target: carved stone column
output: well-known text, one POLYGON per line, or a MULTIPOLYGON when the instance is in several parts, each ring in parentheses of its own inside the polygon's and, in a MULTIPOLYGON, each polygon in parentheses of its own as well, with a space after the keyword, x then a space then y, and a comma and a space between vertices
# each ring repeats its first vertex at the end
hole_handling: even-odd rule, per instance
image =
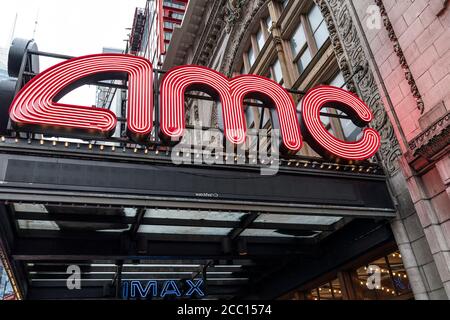
POLYGON ((289 64, 287 60, 283 43, 280 27, 278 23, 278 19, 276 10, 274 6, 273 0, 268 4, 270 14, 272 18, 272 24, 271 28, 274 41, 277 53, 277 56, 281 66, 283 77, 284 83, 284 87, 291 88, 293 84, 293 80, 290 71, 286 68, 289 64))

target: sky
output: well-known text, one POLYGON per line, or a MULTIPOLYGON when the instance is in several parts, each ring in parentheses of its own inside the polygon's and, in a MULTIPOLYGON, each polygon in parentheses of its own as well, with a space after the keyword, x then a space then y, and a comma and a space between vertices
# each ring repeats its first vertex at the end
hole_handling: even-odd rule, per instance
MULTIPOLYGON (((17 19, 14 31, 14 36, 28 39, 33 38, 33 34, 39 50, 66 55, 77 56, 102 52, 102 47, 108 47, 124 49, 126 44, 125 40, 130 31, 125 28, 131 28, 136 7, 145 7, 146 0, 1 0, 0 11, 0 47, 9 47, 13 31, 14 21, 17 13, 17 19), (38 23, 36 27, 35 23, 36 19, 38 23)), ((95 101, 95 88, 82 87, 69 94, 60 102, 92 105, 95 101)), ((61 60, 40 58, 41 71, 61 60)))

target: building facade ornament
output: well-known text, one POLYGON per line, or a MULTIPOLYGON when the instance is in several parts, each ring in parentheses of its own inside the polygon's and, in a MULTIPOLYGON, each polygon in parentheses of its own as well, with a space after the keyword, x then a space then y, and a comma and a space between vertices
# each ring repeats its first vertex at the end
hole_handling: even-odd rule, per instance
POLYGON ((438 119, 419 135, 409 143, 410 154, 408 157, 410 162, 415 161, 415 157, 420 157, 427 161, 431 162, 434 157, 450 147, 450 112, 448 112, 438 119))
MULTIPOLYGON (((345 0, 315 0, 321 10, 327 24, 331 40, 340 69, 347 83, 348 90, 359 94, 371 108, 375 116, 373 127, 380 132, 382 139, 382 145, 380 152, 385 169, 391 175, 395 174, 399 169, 398 159, 402 153, 392 125, 385 110, 377 85, 366 56, 357 30, 345 0)), ((219 71, 231 77, 235 66, 236 58, 248 29, 257 13, 269 1, 261 0, 247 1, 242 9, 240 17, 235 21, 230 32, 230 37, 219 71)))
POLYGON ((400 167, 398 160, 402 153, 392 125, 390 122, 382 101, 374 76, 370 68, 368 60, 364 51, 360 36, 352 17, 346 1, 338 0, 314 0, 320 8, 327 24, 331 39, 339 66, 346 81, 348 89, 356 93, 368 104, 375 116, 373 127, 380 132, 382 139, 382 146, 380 150, 381 159, 388 174, 393 175, 398 172, 400 167))
POLYGON ((224 9, 224 19, 226 24, 225 29, 227 33, 229 33, 238 19, 240 18, 242 9, 247 1, 248 0, 227 0, 226 5, 224 9))
POLYGON ((424 111, 424 102, 421 94, 420 93, 413 75, 407 62, 402 49, 399 42, 387 13, 387 12, 382 0, 375 0, 376 5, 379 7, 381 15, 382 16, 384 25, 388 33, 389 38, 393 44, 394 51, 399 59, 400 64, 404 71, 406 80, 407 80, 409 85, 410 85, 411 91, 416 101, 417 107, 423 115, 424 111))
POLYGON ((216 48, 217 41, 220 37, 220 34, 225 27, 225 15, 223 11, 225 1, 212 1, 207 5, 210 6, 210 13, 204 26, 205 31, 201 33, 200 38, 196 42, 192 63, 200 65, 208 66, 216 48))
POLYGON ((228 76, 232 76, 234 64, 238 51, 240 47, 249 27, 253 21, 253 19, 259 11, 265 4, 269 2, 268 0, 264 0, 248 1, 246 0, 244 6, 238 19, 235 21, 230 30, 230 38, 227 44, 225 51, 225 55, 219 70, 221 72, 228 76))

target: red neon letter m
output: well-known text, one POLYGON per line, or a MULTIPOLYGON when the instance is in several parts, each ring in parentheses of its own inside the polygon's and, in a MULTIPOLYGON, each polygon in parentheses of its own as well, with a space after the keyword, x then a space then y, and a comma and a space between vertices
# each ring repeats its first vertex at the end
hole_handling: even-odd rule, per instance
POLYGON ((240 144, 245 142, 247 128, 244 113, 244 98, 253 98, 268 101, 275 106, 277 111, 281 134, 284 148, 291 152, 298 152, 302 146, 302 139, 294 101, 287 91, 278 84, 268 79, 254 75, 244 75, 229 79, 214 70, 205 67, 190 65, 172 68, 164 77, 161 84, 161 134, 168 140, 179 140, 184 133, 185 125, 184 94, 186 90, 196 90, 205 92, 220 99, 224 126, 224 133, 227 140, 234 144, 240 144))
POLYGON ((153 104, 152 99, 152 65, 148 60, 134 56, 119 54, 96 54, 70 59, 54 66, 44 71, 34 78, 18 93, 9 110, 13 125, 18 128, 36 131, 44 130, 48 133, 62 134, 75 132, 88 137, 101 135, 106 137, 113 133, 117 123, 117 119, 114 113, 106 109, 91 107, 62 104, 55 101, 55 97, 59 97, 69 90, 81 85, 89 80, 107 79, 109 75, 113 77, 123 73, 128 74, 128 95, 127 120, 128 134, 137 141, 144 141, 151 133, 153 104))

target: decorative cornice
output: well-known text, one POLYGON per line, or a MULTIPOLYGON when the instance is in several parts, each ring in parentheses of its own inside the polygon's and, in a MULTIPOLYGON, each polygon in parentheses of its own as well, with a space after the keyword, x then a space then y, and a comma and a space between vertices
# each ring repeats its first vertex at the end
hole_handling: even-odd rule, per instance
POLYGON ((446 148, 450 147, 450 112, 448 112, 436 121, 431 125, 423 132, 412 140, 409 144, 410 151, 413 156, 418 156, 423 157, 429 160, 446 148))
POLYGON ((376 5, 379 7, 381 15, 382 16, 384 25, 388 33, 389 38, 393 44, 394 51, 399 59, 400 64, 403 69, 405 73, 405 77, 409 84, 413 95, 416 100, 417 107, 423 115, 423 113, 425 108, 423 99, 416 84, 416 82, 407 62, 402 49, 399 42, 387 13, 387 11, 384 5, 382 0, 375 0, 376 5))
POLYGON ((211 57, 216 46, 217 40, 219 37, 220 32, 224 27, 224 18, 223 13, 224 1, 213 1, 207 3, 211 5, 211 13, 208 18, 208 20, 203 31, 201 32, 199 41, 197 41, 198 45, 195 49, 193 58, 191 63, 208 66, 211 57))

